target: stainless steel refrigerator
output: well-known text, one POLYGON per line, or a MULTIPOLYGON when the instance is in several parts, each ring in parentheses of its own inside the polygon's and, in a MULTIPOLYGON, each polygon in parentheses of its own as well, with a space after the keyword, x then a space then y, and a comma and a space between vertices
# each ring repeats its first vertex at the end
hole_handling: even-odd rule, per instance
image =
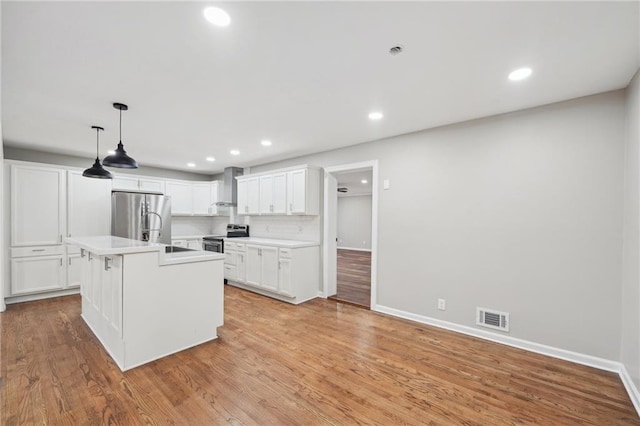
POLYGON ((171 245, 171 198, 160 193, 150 193, 123 191, 112 191, 111 206, 112 211, 111 218, 111 235, 116 236, 150 242, 171 245))

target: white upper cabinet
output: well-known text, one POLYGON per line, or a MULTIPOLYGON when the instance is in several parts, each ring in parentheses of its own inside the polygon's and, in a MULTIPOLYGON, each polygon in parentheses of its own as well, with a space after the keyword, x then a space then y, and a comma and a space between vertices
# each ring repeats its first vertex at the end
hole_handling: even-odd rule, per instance
POLYGON ((111 180, 107 179, 99 179, 89 178, 82 176, 82 172, 76 171, 67 171, 67 186, 68 190, 67 205, 67 237, 103 235, 110 235, 110 226, 111 180))
POLYGON ((140 178, 138 181, 139 189, 143 191, 156 192, 165 193, 165 182, 162 180, 158 180, 146 178, 140 178))
POLYGON ((319 199, 320 173, 319 169, 306 166, 299 166, 267 173, 248 175, 238 178, 238 214, 250 215, 319 215, 319 199))
POLYGON ((306 176, 307 174, 305 169, 293 171, 288 173, 288 183, 287 187, 288 203, 288 208, 287 213, 292 214, 304 214, 306 211, 306 176))
POLYGON ((11 165, 11 246, 48 245, 62 244, 62 237, 65 233, 65 170, 52 168, 34 166, 11 165))
POLYGON ((244 178, 238 179, 237 192, 237 208, 238 214, 243 214, 247 215, 254 214, 259 214, 260 208, 260 198, 259 177, 251 177, 249 178, 244 178))
POLYGON ((218 181, 212 181, 214 182, 192 183, 193 191, 193 215, 218 215, 218 208, 215 204, 219 199, 219 190, 220 186, 218 181))
POLYGON ((139 182, 138 178, 134 178, 119 176, 114 176, 112 180, 112 185, 113 189, 122 190, 139 190, 139 182))
POLYGON ((193 196, 192 185, 188 182, 166 181, 166 195, 171 196, 171 209, 172 215, 193 215, 193 196))
POLYGON ((275 174, 260 176, 259 192, 260 214, 286 214, 287 190, 287 173, 275 173, 275 174))
POLYGON ((206 215, 210 214, 211 200, 211 185, 208 183, 195 183, 192 185, 193 191, 193 213, 196 215, 206 215))
POLYGON ((143 177, 123 176, 114 176, 112 180, 112 188, 116 190, 127 190, 144 191, 165 193, 165 182, 162 180, 143 177))

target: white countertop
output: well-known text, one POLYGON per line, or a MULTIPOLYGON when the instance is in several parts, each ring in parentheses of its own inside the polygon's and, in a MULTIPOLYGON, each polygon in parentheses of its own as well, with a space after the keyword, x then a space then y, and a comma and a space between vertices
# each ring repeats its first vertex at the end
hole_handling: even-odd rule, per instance
POLYGON ((257 244, 262 245, 282 247, 291 248, 297 248, 319 246, 319 242, 307 241, 301 241, 281 239, 274 239, 254 237, 237 237, 235 238, 224 238, 225 241, 232 242, 250 244, 257 244))
POLYGON ((142 242, 142 241, 112 236, 90 236, 86 237, 74 237, 65 239, 66 244, 74 245, 86 250, 97 255, 123 255, 136 253, 157 252, 160 265, 165 265, 186 263, 199 261, 222 260, 226 257, 224 254, 207 251, 202 251, 198 250, 170 253, 165 252, 166 244, 142 242))

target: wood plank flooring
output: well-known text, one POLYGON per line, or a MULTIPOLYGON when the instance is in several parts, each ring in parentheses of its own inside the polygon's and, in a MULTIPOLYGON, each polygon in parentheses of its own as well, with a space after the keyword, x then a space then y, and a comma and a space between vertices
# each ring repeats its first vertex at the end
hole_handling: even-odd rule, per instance
POLYGON ((371 252, 342 249, 337 249, 337 294, 330 298, 335 300, 342 301, 369 308, 370 307, 371 287, 371 252))
POLYGON ((12 305, 0 317, 1 356, 0 369, 0 425, 100 425, 174 424, 179 425, 425 425, 492 425, 517 424, 568 425, 640 425, 640 421, 617 375, 376 313, 333 301, 320 299, 294 306, 225 285, 225 325, 219 329, 220 338, 122 374, 80 318, 80 298, 76 296, 12 305))

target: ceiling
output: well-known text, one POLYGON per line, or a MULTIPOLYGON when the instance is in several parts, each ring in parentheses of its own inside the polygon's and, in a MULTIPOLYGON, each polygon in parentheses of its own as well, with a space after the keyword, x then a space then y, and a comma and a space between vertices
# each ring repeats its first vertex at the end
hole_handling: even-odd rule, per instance
POLYGON ((204 2, 2 2, 2 131, 5 145, 92 158, 95 152, 94 124, 106 128, 101 137, 101 157, 118 142, 118 111, 111 106, 114 101, 130 105, 123 115, 122 139, 128 153, 143 165, 213 174, 230 165, 245 167, 365 142, 409 132, 625 87, 640 65, 638 2, 247 2, 215 3, 231 15, 230 27, 214 27, 203 18, 204 2), (530 66, 534 72, 528 80, 513 82, 506 78, 509 71, 522 66, 530 66), (384 112, 384 118, 374 122, 366 117, 372 110, 384 112), (392 57, 388 49, 400 43, 405 51, 392 57), (261 139, 272 140, 272 147, 262 147, 261 139), (239 149, 240 156, 229 155, 230 149, 239 149), (206 156, 216 157, 216 162, 205 162, 206 156))
POLYGON ((347 188, 347 193, 338 192, 338 197, 372 194, 372 169, 369 168, 365 170, 351 171, 337 172, 333 173, 337 181, 338 188, 347 188), (367 181, 364 184, 363 181, 367 181))

